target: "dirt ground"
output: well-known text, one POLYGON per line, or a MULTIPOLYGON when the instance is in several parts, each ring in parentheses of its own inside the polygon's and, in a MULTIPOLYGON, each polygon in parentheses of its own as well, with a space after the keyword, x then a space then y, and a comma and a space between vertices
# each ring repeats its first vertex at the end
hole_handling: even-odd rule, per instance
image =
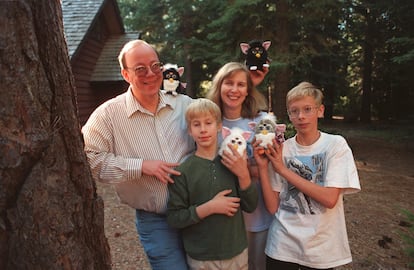
MULTIPOLYGON (((409 223, 406 217, 400 210, 407 209, 414 213, 414 206, 412 202, 414 198, 414 149, 413 136, 402 143, 397 144, 378 139, 374 139, 350 134, 349 136, 344 135, 352 149, 357 165, 362 189, 359 193, 345 196, 345 207, 348 233, 353 259, 353 263, 336 269, 381 270, 397 270, 408 269, 409 259, 404 251, 404 243, 400 233, 407 233, 410 226, 414 225, 409 223)), ((147 259, 140 245, 135 228, 134 219, 134 211, 127 206, 120 204, 112 187, 107 185, 98 184, 98 193, 103 197, 105 205, 105 229, 111 250, 113 269, 125 270, 150 269, 147 259)))

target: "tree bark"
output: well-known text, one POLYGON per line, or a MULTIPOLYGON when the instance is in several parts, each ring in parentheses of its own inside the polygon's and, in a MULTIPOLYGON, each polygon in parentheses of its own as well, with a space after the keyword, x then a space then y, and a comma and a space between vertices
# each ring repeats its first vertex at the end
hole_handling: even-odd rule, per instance
POLYGON ((83 149, 79 123, 77 117, 74 83, 63 33, 62 15, 60 1, 38 0, 0 1, 0 116, 0 269, 111 269, 109 248, 104 232, 103 201, 96 195, 96 186, 92 179, 83 149))
POLYGON ((286 107, 286 95, 290 88, 289 51, 290 36, 289 35, 289 20, 288 16, 289 8, 289 3, 284 0, 280 1, 276 1, 277 8, 276 11, 276 23, 277 29, 275 34, 276 38, 276 43, 274 47, 278 50, 278 55, 281 55, 279 62, 280 61, 286 64, 282 67, 281 67, 276 71, 275 82, 273 86, 272 101, 272 106, 275 113, 278 119, 282 119, 286 120, 288 119, 286 107))
POLYGON ((372 73, 373 65, 374 49, 372 45, 374 37, 373 36, 374 24, 372 15, 367 8, 365 15, 366 21, 365 35, 365 39, 363 43, 363 62, 362 85, 361 110, 360 118, 361 122, 369 123, 371 120, 371 106, 372 84, 372 73))

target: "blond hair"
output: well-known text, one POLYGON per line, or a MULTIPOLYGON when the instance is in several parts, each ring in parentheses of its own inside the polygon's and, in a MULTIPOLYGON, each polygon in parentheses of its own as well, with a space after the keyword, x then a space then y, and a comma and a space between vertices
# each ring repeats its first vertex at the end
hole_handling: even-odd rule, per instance
POLYGON ((265 97, 256 89, 250 76, 249 70, 247 68, 244 64, 236 62, 229 62, 220 68, 216 75, 214 76, 211 88, 207 94, 206 97, 211 100, 219 106, 223 112, 223 103, 221 99, 221 88, 223 81, 227 78, 231 76, 235 73, 240 71, 246 74, 247 80, 247 87, 248 93, 245 100, 242 105, 242 109, 241 116, 244 118, 249 118, 251 119, 257 116, 258 112, 262 110, 267 110, 267 103, 265 97))
POLYGON ((208 99, 204 98, 199 98, 195 100, 187 107, 186 111, 185 116, 187 127, 189 127, 192 120, 197 117, 209 114, 213 116, 213 117, 219 125, 222 122, 221 117, 221 112, 219 107, 212 101, 208 99))
POLYGON ((288 107, 290 103, 298 99, 310 96, 314 98, 316 105, 318 106, 322 105, 323 95, 322 91, 312 84, 308 82, 305 81, 300 83, 289 91, 287 94, 286 99, 286 106, 288 107))

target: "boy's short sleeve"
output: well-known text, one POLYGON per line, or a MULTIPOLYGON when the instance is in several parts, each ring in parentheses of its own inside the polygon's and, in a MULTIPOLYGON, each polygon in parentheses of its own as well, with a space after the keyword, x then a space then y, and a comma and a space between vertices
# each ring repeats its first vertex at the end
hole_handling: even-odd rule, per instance
POLYGON ((355 193, 361 190, 357 169, 354 158, 351 150, 346 141, 342 136, 336 136, 336 146, 331 153, 328 159, 329 160, 328 167, 326 174, 326 185, 324 186, 331 187, 342 188, 344 194, 355 193))

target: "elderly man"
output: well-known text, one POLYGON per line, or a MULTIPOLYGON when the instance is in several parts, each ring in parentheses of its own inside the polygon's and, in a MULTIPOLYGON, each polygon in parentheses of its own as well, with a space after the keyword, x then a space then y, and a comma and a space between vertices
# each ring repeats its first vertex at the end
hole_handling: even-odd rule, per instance
POLYGON ((136 225, 140 239, 153 269, 187 269, 181 238, 176 230, 168 226, 165 215, 168 198, 168 184, 174 183, 170 175, 180 175, 174 169, 185 156, 194 150, 194 142, 188 134, 184 117, 186 107, 193 101, 190 97, 183 95, 166 95, 160 89, 163 80, 162 71, 162 66, 157 53, 153 47, 141 39, 126 43, 119 55, 119 60, 122 76, 130 85, 126 92, 104 103, 93 112, 82 130, 85 142, 85 150, 94 178, 99 181, 115 185, 120 200, 136 210, 136 225))

